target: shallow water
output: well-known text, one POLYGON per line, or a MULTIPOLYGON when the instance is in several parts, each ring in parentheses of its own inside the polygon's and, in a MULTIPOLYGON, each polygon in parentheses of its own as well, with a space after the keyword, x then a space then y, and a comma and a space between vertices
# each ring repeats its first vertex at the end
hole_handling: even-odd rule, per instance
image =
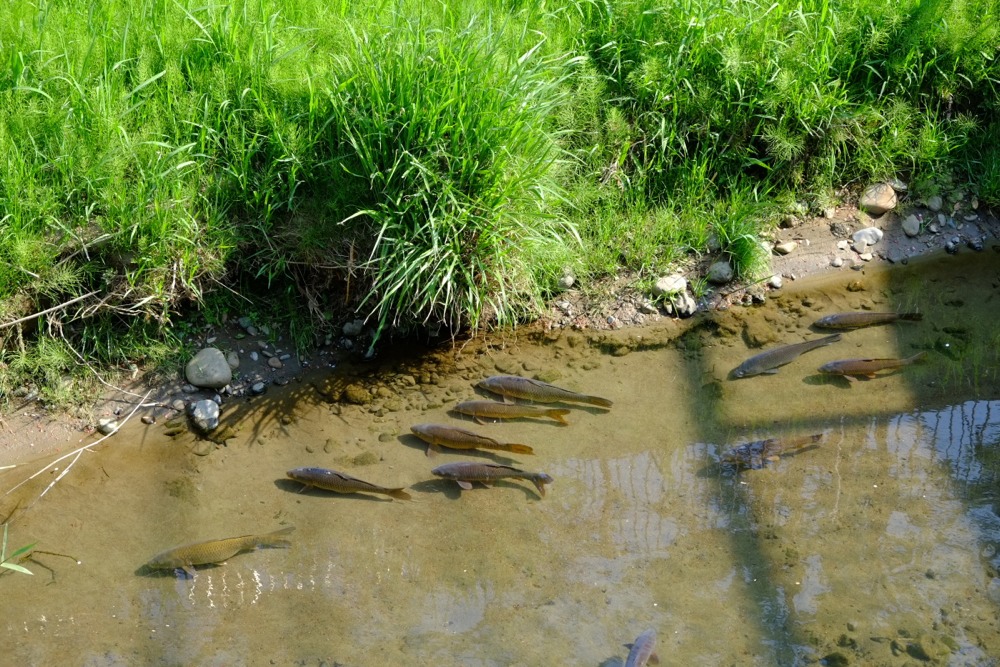
MULTIPOLYGON (((23 664, 536 665, 620 665, 638 633, 654 627, 664 665, 798 665, 840 654, 856 665, 902 665, 929 658, 932 664, 995 665, 1000 654, 1000 358, 1000 264, 991 253, 921 262, 893 271, 848 272, 793 284, 761 308, 717 312, 695 323, 664 322, 647 329, 609 334, 538 333, 470 343, 371 368, 338 368, 252 401, 226 405, 224 415, 239 435, 213 450, 186 433, 172 438, 135 420, 81 460, 39 500, 38 496, 64 469, 62 463, 0 499, 0 517, 14 510, 8 551, 29 542, 83 562, 42 553, 22 563, 36 574, 1 576, 0 650, 23 664), (574 408, 568 428, 538 419, 479 426, 447 412, 456 401, 477 397, 471 383, 496 372, 559 373, 555 384, 612 399, 613 409, 574 408), (772 375, 729 381, 728 371, 759 350, 820 335, 808 325, 823 314, 864 307, 920 310, 925 320, 849 332, 841 342, 810 352, 772 375), (193 580, 139 570, 152 555, 179 544, 273 530, 294 524, 291 549, 267 549, 235 556, 222 566, 200 568, 193 580), (454 424, 535 448, 536 456, 502 457, 453 451, 428 458, 408 427, 421 421, 454 424), (530 483, 516 480, 466 491, 429 473, 436 464, 471 459, 505 461, 555 477, 543 500, 530 483), (297 466, 329 467, 386 486, 409 486, 414 502, 299 490, 283 473, 297 466), (718 466, 719 455, 733 444, 772 436, 823 433, 819 447, 740 474, 718 466), (851 382, 818 376, 817 367, 836 358, 906 355, 928 348, 928 362, 871 380, 851 382), (349 382, 383 389, 373 404, 362 407, 327 401, 349 382)), ((43 466, 42 460, 0 474, 0 494, 43 466)))

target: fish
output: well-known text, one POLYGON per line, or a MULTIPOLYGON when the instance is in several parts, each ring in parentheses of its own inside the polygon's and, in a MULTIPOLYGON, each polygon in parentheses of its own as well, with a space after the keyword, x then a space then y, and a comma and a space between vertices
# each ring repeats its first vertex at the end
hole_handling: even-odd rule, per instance
POLYGON ((360 492, 382 494, 401 500, 411 500, 412 496, 401 488, 389 488, 376 485, 356 478, 341 472, 317 467, 301 467, 287 471, 286 475, 290 478, 305 485, 339 493, 349 494, 360 492))
POLYGON ((435 424, 418 424, 411 427, 411 432, 428 444, 427 453, 429 454, 437 448, 442 446, 454 449, 489 449, 529 455, 534 454, 533 448, 525 445, 512 443, 502 443, 494 439, 460 428, 435 424))
POLYGON ((926 357, 926 352, 921 351, 910 357, 902 359, 886 358, 874 358, 852 359, 832 361, 820 367, 819 372, 828 374, 841 375, 852 381, 854 376, 861 376, 871 378, 876 377, 876 373, 881 370, 901 368, 918 362, 926 357))
POLYGON ((772 374, 777 372, 777 367, 787 364, 796 359, 800 355, 815 349, 841 340, 841 334, 837 333, 821 338, 785 346, 766 351, 747 359, 730 372, 730 378, 735 379, 748 377, 760 374, 772 374))
POLYGON ((221 563, 240 553, 261 548, 287 548, 291 546, 290 542, 280 538, 294 531, 294 526, 289 526, 270 533, 259 535, 250 535, 205 541, 172 548, 156 555, 146 563, 145 568, 153 570, 167 569, 171 570, 182 569, 190 578, 195 575, 194 566, 221 563))
POLYGON ((529 480, 534 484, 540 496, 545 497, 545 484, 549 484, 554 481, 552 477, 544 473, 537 473, 525 471, 509 466, 492 463, 468 462, 457 462, 439 466, 431 471, 433 475, 456 481, 461 489, 468 490, 472 488, 472 482, 480 482, 488 486, 500 479, 512 478, 529 480))
POLYGON ((655 649, 656 634, 654 629, 647 629, 638 636, 631 646, 630 651, 623 667, 643 667, 650 662, 659 662, 654 653, 655 649))
POLYGON ((780 455, 791 455, 820 446, 815 444, 822 438, 822 433, 813 435, 784 438, 773 438, 746 443, 733 447, 722 454, 719 461, 724 465, 734 466, 739 469, 757 470, 762 468, 769 462, 776 462, 780 459, 780 455))
POLYGON ((920 321, 924 316, 920 313, 870 312, 861 311, 831 314, 821 318, 814 323, 815 327, 831 329, 853 329, 895 322, 899 320, 908 321, 920 321))
POLYGON ((476 386, 505 397, 522 399, 541 403, 564 402, 583 403, 609 409, 614 404, 610 400, 595 396, 570 391, 541 381, 519 376, 505 375, 498 375, 489 377, 479 382, 476 386))
POLYGON ((483 423, 481 418, 501 419, 528 418, 550 418, 565 426, 569 424, 563 417, 571 412, 567 409, 542 408, 528 405, 503 403, 497 401, 476 400, 461 402, 452 409, 462 414, 473 416, 478 423, 483 423))

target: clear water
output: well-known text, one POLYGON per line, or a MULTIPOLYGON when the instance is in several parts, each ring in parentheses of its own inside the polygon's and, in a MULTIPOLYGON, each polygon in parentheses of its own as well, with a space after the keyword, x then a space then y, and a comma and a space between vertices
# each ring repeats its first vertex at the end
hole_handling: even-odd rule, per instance
MULTIPOLYGON (((374 368, 338 368, 255 400, 226 406, 225 419, 239 435, 209 452, 192 434, 165 437, 162 424, 145 427, 136 420, 81 460, 40 499, 65 463, 0 498, 0 517, 14 510, 8 551, 28 542, 81 560, 39 553, 22 564, 36 573, 0 575, 0 651, 15 664, 162 665, 621 665, 638 633, 654 627, 662 663, 684 665, 924 664, 995 665, 1000 654, 1000 261, 990 252, 794 283, 762 308, 717 312, 697 323, 662 322, 647 329, 591 335, 567 332, 525 333, 453 347, 374 368), (573 409, 570 426, 526 420, 480 426, 447 413, 453 403, 475 397, 473 382, 496 372, 558 373, 557 385, 613 399, 613 410, 573 409), (474 458, 459 451, 428 458, 408 427, 419 422, 451 423, 536 448, 536 456, 494 457, 556 478, 543 500, 527 482, 513 481, 467 491, 429 474, 440 463, 474 458), (808 353, 775 374, 729 382, 728 371, 754 353, 746 339, 774 339, 766 347, 819 335, 808 324, 824 314, 863 307, 920 310, 926 319, 846 333, 842 342, 808 353), (188 580, 169 573, 151 577, 139 569, 153 554, 184 543, 274 530, 293 524, 292 548, 243 553, 188 580), (326 466, 383 485, 411 487, 415 502, 299 491, 283 474, 296 466, 326 466), (819 447, 740 474, 721 469, 717 458, 728 446, 763 437, 823 433, 819 447), (864 382, 831 381, 815 372, 827 360, 865 356, 901 356, 929 348, 928 362, 864 382), (383 391, 369 407, 330 403, 322 395, 354 381, 383 391)), ((44 465, 43 460, 0 473, 1 494, 44 465)))

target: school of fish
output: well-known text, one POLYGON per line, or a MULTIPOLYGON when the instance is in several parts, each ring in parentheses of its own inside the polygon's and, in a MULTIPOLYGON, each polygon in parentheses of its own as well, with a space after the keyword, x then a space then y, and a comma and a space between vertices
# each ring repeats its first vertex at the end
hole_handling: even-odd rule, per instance
MULTIPOLYGON (((598 396, 576 392, 534 379, 511 375, 496 375, 481 380, 475 386, 498 396, 501 400, 471 400, 459 402, 451 409, 457 414, 472 417, 474 421, 520 419, 529 420, 550 419, 563 426, 569 426, 570 409, 549 404, 577 404, 609 410, 613 402, 598 396)), ((148 571, 181 571, 193 578, 198 566, 222 564, 236 555, 264 548, 287 548, 292 545, 285 537, 295 529, 291 525, 271 532, 197 542, 167 549, 149 559, 142 568, 148 571)), ((532 483, 540 499, 546 496, 546 486, 555 482, 549 474, 521 469, 505 463, 476 461, 459 461, 440 465, 429 471, 437 478, 455 482, 460 490, 472 490, 474 482, 493 487, 500 480, 522 480, 532 483)), ((422 423, 411 425, 411 433, 424 443, 428 456, 442 450, 499 452, 521 455, 535 455, 534 448, 525 444, 504 442, 468 429, 446 424, 422 423)), ((719 456, 719 464, 741 470, 757 470, 771 462, 818 447, 822 433, 764 439, 733 446, 719 456)), ((286 477, 300 485, 299 490, 314 489, 331 492, 336 496, 348 494, 383 495, 397 500, 410 501, 413 496, 402 487, 382 486, 338 471, 316 467, 300 467, 286 471, 286 477)), ((728 377, 738 379, 776 373, 780 367, 790 364, 806 353, 842 341, 842 333, 777 347, 752 356, 731 371, 728 377)), ((834 360, 819 366, 820 373, 854 379, 859 377, 874 378, 879 371, 898 369, 923 360, 925 352, 901 359, 867 358, 834 360)), ((814 323, 816 328, 848 330, 901 321, 917 322, 923 319, 921 313, 849 312, 825 316, 814 323)), ((640 667, 655 659, 656 631, 650 627, 632 642, 624 667, 640 667)))

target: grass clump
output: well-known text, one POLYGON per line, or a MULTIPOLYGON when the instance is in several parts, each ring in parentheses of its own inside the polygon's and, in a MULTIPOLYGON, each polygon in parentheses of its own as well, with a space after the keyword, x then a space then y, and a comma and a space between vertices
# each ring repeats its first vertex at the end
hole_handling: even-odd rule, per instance
POLYGON ((573 232, 547 209, 564 198, 554 176, 558 153, 545 124, 550 113, 564 96, 552 71, 557 68, 540 55, 541 38, 526 33, 515 36, 526 47, 520 55, 499 48, 506 38, 481 28, 475 20, 453 30, 431 29, 401 18, 384 34, 351 33, 352 43, 332 74, 337 85, 329 90, 331 131, 344 173, 367 184, 364 208, 347 217, 342 224, 363 225, 367 258, 360 266, 371 275, 371 289, 360 305, 371 308, 380 328, 438 321, 452 328, 480 326, 485 316, 509 324, 533 309, 539 294, 525 259, 524 246, 554 243, 573 232))

